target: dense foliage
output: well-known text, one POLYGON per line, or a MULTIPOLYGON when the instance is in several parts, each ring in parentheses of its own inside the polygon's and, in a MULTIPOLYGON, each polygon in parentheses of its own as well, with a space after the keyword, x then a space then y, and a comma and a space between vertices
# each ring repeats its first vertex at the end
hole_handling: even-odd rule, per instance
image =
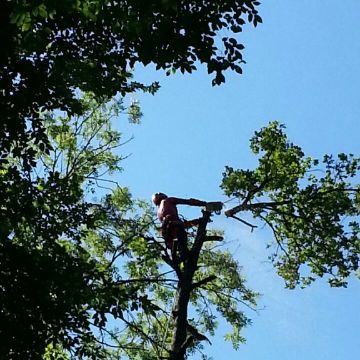
MULTIPOLYGON (((119 143, 119 134, 109 129, 110 117, 118 115, 118 103, 104 109, 100 106, 118 93, 125 95, 138 90, 154 93, 158 87, 157 83, 146 85, 132 80, 131 73, 136 64, 152 64, 170 73, 175 71, 192 72, 199 62, 205 64, 209 73, 215 73, 213 84, 225 82, 223 72, 229 69, 241 73, 243 46, 232 35, 241 31, 246 21, 257 25, 261 20, 255 8, 260 4, 254 0, 221 2, 160 0, 148 1, 129 0, 125 1, 82 0, 76 1, 27 0, 23 1, 3 1, 0 16, 1 51, 0 56, 0 199, 0 254, 1 354, 9 358, 40 358, 46 346, 46 356, 51 358, 53 353, 98 358, 110 352, 98 336, 103 336, 108 312, 119 318, 119 312, 134 308, 128 304, 138 299, 135 281, 118 286, 119 273, 114 262, 129 251, 127 242, 149 231, 152 222, 144 222, 149 210, 141 207, 133 214, 135 204, 125 189, 118 190, 95 204, 88 199, 91 193, 98 193, 100 188, 112 183, 101 173, 117 170, 119 158, 111 152, 119 143), (81 98, 80 91, 91 91, 94 97, 81 98), (226 30, 228 35, 222 38, 218 35, 220 30, 226 30)), ((140 114, 136 103, 127 110, 135 118, 140 114)))
POLYGON ((360 191, 358 174, 360 169, 360 159, 353 155, 340 154, 336 157, 326 154, 322 161, 305 156, 301 148, 289 142, 283 130, 285 127, 274 121, 267 127, 257 132, 251 140, 251 149, 255 155, 259 155, 258 166, 255 170, 236 170, 228 166, 225 171, 222 186, 227 196, 234 196, 239 199, 240 204, 226 213, 229 217, 241 212, 250 212, 255 219, 259 219, 270 227, 274 235, 276 247, 271 257, 281 276, 286 280, 287 286, 292 288, 299 284, 306 285, 318 278, 328 274, 331 286, 346 286, 348 276, 358 271, 359 267, 360 241, 359 237, 360 229, 359 221, 360 209, 359 195, 360 191))
MULTIPOLYGON (((215 1, 197 0, 107 1, 103 0, 53 1, 3 1, 0 16, 0 32, 2 48, 0 55, 0 322, 0 356, 7 359, 160 359, 182 360, 196 351, 201 351, 217 330, 218 318, 224 318, 231 327, 226 337, 236 349, 243 340, 240 330, 250 322, 245 310, 256 308, 256 293, 247 288, 239 266, 228 252, 220 249, 223 238, 207 229, 212 213, 203 210, 199 227, 189 233, 189 257, 180 263, 171 258, 154 224, 154 214, 147 203, 133 200, 128 189, 115 183, 109 175, 120 170, 120 133, 113 129, 112 122, 126 112, 135 124, 141 115, 137 102, 125 108, 120 97, 138 90, 154 93, 159 85, 155 83, 148 85, 133 81, 132 74, 135 64, 152 64, 170 74, 178 70, 191 73, 202 63, 213 76, 213 85, 224 83, 224 71, 229 70, 241 73, 243 46, 236 35, 247 21, 256 25, 262 21, 257 11, 259 2, 252 0, 215 1)), ((311 283, 315 278, 327 275, 332 286, 345 286, 347 278, 359 268, 359 188, 357 174, 360 168, 360 159, 352 155, 325 156, 322 161, 306 157, 301 148, 289 142, 280 124, 272 123, 255 134, 251 141, 251 150, 260 159, 256 170, 236 170, 228 166, 225 171, 222 186, 226 195, 239 199, 239 205, 225 213, 255 228, 247 219, 236 217, 239 212, 250 212, 255 220, 267 224, 273 232, 275 247, 270 257, 290 288, 311 283)))
MULTIPOLYGON (((37 166, 28 171, 19 157, 10 157, 0 176, 5 177, 14 167, 28 182, 27 192, 18 188, 20 198, 17 207, 8 206, 5 210, 14 212, 14 216, 2 228, 0 275, 0 320, 1 354, 9 359, 51 359, 56 358, 109 359, 117 357, 159 359, 159 353, 174 359, 183 359, 186 352, 202 348, 201 341, 214 334, 217 325, 216 314, 220 314, 233 326, 227 337, 236 347, 243 339, 239 331, 250 322, 243 310, 243 304, 254 308, 256 295, 246 287, 238 266, 229 253, 212 250, 205 229, 211 213, 207 213, 201 231, 190 236, 194 249, 191 259, 180 265, 172 260, 154 226, 154 215, 146 203, 133 201, 126 188, 118 186, 109 175, 120 170, 121 159, 116 150, 120 144, 120 134, 112 129, 111 120, 127 111, 118 100, 101 106, 92 96, 88 95, 81 98, 84 115, 71 117, 46 112, 41 114, 52 149, 48 154, 42 152, 38 144, 33 145, 37 166), (185 314, 182 324, 177 323, 173 317, 172 307, 185 314), (186 346, 177 345, 178 338, 187 339, 186 346), (187 318, 188 309, 195 312, 193 320, 187 318), (185 288, 187 295, 186 301, 181 300, 185 288)), ((130 110, 131 122, 138 122, 139 110, 130 110)))
POLYGON ((55 117, 48 113, 42 115, 47 126, 47 134, 54 150, 48 154, 43 154, 37 143, 32 146, 38 165, 30 170, 22 164, 21 157, 9 156, 0 176, 3 185, 13 168, 25 179, 27 188, 15 188, 18 195, 18 203, 6 203, 3 198, 1 211, 10 214, 2 224, 0 275, 0 319, 1 355, 9 359, 41 358, 48 343, 61 344, 63 348, 79 355, 84 354, 98 358, 98 347, 92 334, 89 310, 101 317, 109 303, 109 296, 116 296, 120 302, 127 301, 129 294, 125 288, 115 287, 113 283, 105 280, 112 277, 112 267, 106 267, 96 255, 98 244, 84 242, 90 231, 104 215, 105 210, 86 200, 87 189, 94 190, 93 182, 97 180, 100 171, 105 172, 117 169, 119 158, 110 152, 113 147, 118 146, 119 134, 110 128, 110 119, 118 110, 117 104, 105 109, 90 98, 81 100, 86 110, 83 117, 70 118, 59 116, 55 117))
MULTIPOLYGON (((230 35, 240 32, 246 20, 256 25, 261 19, 256 10, 258 2, 253 0, 236 0, 217 2, 202 0, 158 0, 146 1, 130 0, 112 1, 104 0, 52 1, 25 0, 21 1, 3 1, 0 16, 0 29, 2 49, 0 56, 0 75, 1 103, 0 142, 2 151, 8 150, 13 139, 25 145, 31 140, 46 143, 39 111, 60 109, 70 114, 80 114, 83 110, 75 90, 91 91, 99 98, 110 98, 119 92, 123 95, 139 90, 154 92, 158 87, 157 82, 148 86, 131 80, 130 72, 136 64, 153 64, 160 70, 190 72, 196 69, 197 61, 206 64, 209 73, 215 73, 214 83, 219 84, 225 81, 223 73, 227 68, 241 73, 242 53, 243 45, 230 35), (228 37, 218 38, 219 31, 227 29, 228 37)), ((26 155, 31 161, 31 153, 26 155)))

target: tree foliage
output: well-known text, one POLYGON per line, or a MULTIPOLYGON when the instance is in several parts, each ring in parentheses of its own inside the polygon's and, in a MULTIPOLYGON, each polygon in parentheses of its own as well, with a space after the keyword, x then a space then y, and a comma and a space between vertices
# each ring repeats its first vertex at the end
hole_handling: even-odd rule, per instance
MULTIPOLYGON (((198 351, 206 358, 205 346, 218 331, 219 317, 229 324, 228 333, 222 335, 237 348, 243 342, 242 329, 251 322, 246 312, 256 309, 257 293, 247 287, 239 265, 226 250, 221 249, 223 238, 218 233, 207 229, 212 214, 204 210, 198 227, 189 232, 189 256, 181 263, 172 258, 154 224, 154 214, 147 203, 133 200, 128 190, 117 185, 109 175, 120 170, 121 157, 117 149, 120 144, 120 134, 112 128, 112 118, 127 112, 131 117, 141 112, 124 108, 120 100, 101 105, 91 94, 81 98, 84 115, 70 117, 65 114, 46 112, 41 114, 52 150, 47 153, 36 143, 32 144, 37 166, 27 169, 20 156, 9 156, 1 175, 5 182, 9 172, 17 170, 28 186, 20 189, 18 202, 13 206, 2 206, 1 210, 8 220, 1 228, 0 299, 1 305, 0 334, 3 340, 0 351, 10 359, 30 358, 35 359, 115 359, 119 358, 181 360, 198 351)), ((241 203, 225 214, 237 218, 237 213, 247 211, 272 229, 276 246, 271 257, 280 274, 291 288, 298 284, 307 285, 318 277, 328 275, 331 286, 343 286, 351 273, 358 270, 359 252, 358 227, 358 186, 355 182, 360 160, 351 155, 340 154, 336 160, 328 155, 323 158, 323 171, 319 161, 305 156, 301 148, 289 142, 280 124, 275 122, 257 132, 251 140, 251 148, 260 160, 255 170, 235 170, 227 166, 222 185, 227 195, 237 197, 241 203)), ((249 226, 256 226, 242 219, 249 226)))
POLYGON ((229 69, 241 73, 243 45, 230 35, 240 32, 246 21, 255 25, 262 21, 257 11, 258 2, 253 0, 232 0, 217 2, 202 0, 181 1, 173 0, 154 0, 150 1, 124 0, 119 1, 105 0, 52 1, 52 0, 3 1, 0 18, 2 50, 0 56, 0 86, 2 90, 0 108, 2 116, 0 131, 1 150, 7 152, 13 139, 26 145, 31 140, 47 143, 39 112, 57 109, 79 115, 83 111, 81 102, 76 95, 77 89, 93 92, 98 98, 109 99, 119 92, 123 95, 139 90, 154 92, 158 87, 157 82, 148 86, 132 80, 130 72, 136 64, 154 64, 156 68, 171 71, 193 72, 199 62, 206 64, 209 73, 215 73, 214 83, 219 84, 225 81, 223 72, 229 69), (219 30, 226 30, 230 36, 218 38, 219 30))
MULTIPOLYGON (((128 189, 115 183, 109 175, 121 170, 120 135, 111 125, 113 120, 126 111, 134 123, 138 122, 142 112, 135 101, 126 109, 121 100, 108 101, 116 94, 126 95, 138 90, 154 93, 159 84, 146 85, 132 80, 132 72, 136 64, 152 64, 170 74, 176 71, 192 73, 201 62, 213 76, 213 85, 224 83, 224 71, 242 72, 242 45, 235 34, 241 32, 246 21, 256 25, 262 21, 257 11, 259 2, 252 0, 218 2, 201 0, 105 1, 101 0, 55 1, 4 1, 0 17, 2 44, 0 78, 1 89, 0 154, 0 353, 8 359, 116 359, 121 358, 182 360, 196 351, 201 351, 216 333, 219 317, 226 320, 230 328, 225 337, 236 349, 244 340, 240 330, 251 322, 244 310, 256 308, 256 293, 247 288, 239 265, 228 252, 220 249, 222 237, 207 229, 212 214, 204 209, 198 228, 189 233, 189 255, 182 263, 172 259, 157 231, 152 210, 146 202, 133 200, 128 189)), ((252 227, 256 227, 236 214, 249 211, 255 220, 267 224, 273 232, 275 245, 271 258, 288 287, 303 286, 326 274, 332 286, 346 286, 347 279, 359 266, 359 188, 357 176, 360 159, 352 155, 325 156, 321 161, 305 156, 301 148, 289 142, 280 124, 275 122, 255 133, 250 145, 259 162, 255 170, 225 169, 222 187, 226 195, 237 198, 240 204, 225 213, 252 227)))
POLYGON ((306 156, 300 147, 288 141, 283 126, 275 122, 255 133, 250 143, 251 150, 258 158, 258 167, 253 170, 237 170, 230 167, 226 167, 221 185, 226 195, 238 198, 240 204, 227 212, 228 217, 240 212, 250 212, 253 217, 268 225, 273 233, 276 246, 271 258, 280 275, 284 278, 288 287, 292 288, 299 284, 307 285, 317 278, 327 275, 331 286, 346 286, 348 276, 359 269, 360 242, 359 237, 359 196, 360 190, 358 174, 360 169, 360 159, 352 155, 340 154, 336 157, 332 155, 325 155, 322 161, 306 156))
MULTIPOLYGON (((116 329, 108 330, 109 318, 119 319, 126 324, 125 318, 140 307, 146 316, 153 313, 153 300, 148 300, 147 280, 125 279, 118 263, 119 259, 132 254, 143 242, 152 225, 148 209, 143 203, 135 204, 126 189, 118 189, 95 203, 88 199, 102 188, 113 185, 106 173, 119 170, 120 157, 112 151, 119 143, 119 134, 111 129, 110 118, 117 115, 122 105, 115 103, 108 108, 101 105, 118 93, 125 95, 138 90, 154 93, 158 87, 157 83, 146 85, 132 80, 131 72, 136 64, 152 64, 170 74, 175 71, 193 72, 199 62, 205 64, 209 73, 214 73, 213 85, 226 81, 223 74, 228 69, 241 73, 243 45, 232 35, 240 32, 246 21, 256 25, 262 20, 257 12, 257 1, 181 1, 166 0, 140 1, 67 0, 59 1, 4 1, 0 17, 2 51, 0 55, 1 112, 0 131, 0 192, 1 202, 0 211, 1 263, 0 267, 1 337, 1 353, 9 358, 60 358, 70 356, 81 358, 96 358, 116 356, 121 338, 116 329), (93 97, 81 98, 80 91, 91 92, 93 97), (227 36, 219 38, 220 30, 226 30, 227 36)), ((138 104, 133 102, 127 110, 136 122, 140 114, 138 104)), ((146 262, 158 260, 150 269, 164 266, 158 255, 146 262)), ((128 348, 122 343, 121 352, 128 348)))
POLYGON ((3 199, 1 209, 3 217, 6 221, 1 224, 0 300, 1 308, 0 320, 1 354, 8 359, 41 358, 48 344, 60 345, 63 349, 80 357, 99 358, 103 353, 93 334, 90 314, 94 317, 94 323, 105 316, 104 309, 112 304, 110 297, 116 297, 122 305, 135 290, 117 286, 112 279, 112 267, 101 257, 107 249, 101 242, 91 242, 86 240, 105 213, 105 209, 87 200, 87 193, 93 191, 102 173, 117 170, 120 158, 112 153, 112 149, 119 145, 120 134, 110 128, 111 117, 118 114, 119 104, 104 108, 89 97, 81 99, 86 110, 84 116, 72 118, 43 113, 44 122, 48 123, 47 131, 53 150, 45 155, 38 144, 31 144, 37 161, 37 166, 29 170, 22 162, 21 154, 9 156, 1 173, 2 184, 7 182, 9 186, 14 186, 8 179, 9 172, 16 171, 23 177, 26 188, 17 188, 18 198, 17 203, 8 203, 3 199))
POLYGON ((81 99, 85 113, 81 116, 68 117, 64 114, 44 112, 42 116, 52 150, 45 154, 37 143, 32 145, 37 166, 29 170, 22 162, 21 155, 8 157, 7 164, 1 175, 4 182, 9 171, 16 169, 26 180, 28 187, 19 191, 19 202, 14 206, 1 207, 4 213, 13 212, 2 228, 0 250, 0 299, 1 311, 0 320, 1 354, 10 359, 63 359, 140 358, 157 359, 162 356, 183 360, 186 354, 202 349, 204 340, 214 335, 219 314, 227 320, 232 328, 226 338, 236 346, 244 340, 239 331, 250 322, 244 311, 244 307, 255 308, 256 294, 247 288, 238 265, 229 254, 211 248, 211 241, 220 237, 207 237, 206 226, 212 214, 204 212, 201 229, 190 235, 191 256, 182 265, 172 259, 154 225, 154 214, 148 204, 133 200, 128 190, 117 185, 109 175, 120 170, 121 157, 117 153, 121 135, 111 127, 112 118, 124 112, 134 114, 117 101, 104 105, 96 101, 93 96, 87 95, 81 99), (17 215, 17 206, 22 207, 17 215))

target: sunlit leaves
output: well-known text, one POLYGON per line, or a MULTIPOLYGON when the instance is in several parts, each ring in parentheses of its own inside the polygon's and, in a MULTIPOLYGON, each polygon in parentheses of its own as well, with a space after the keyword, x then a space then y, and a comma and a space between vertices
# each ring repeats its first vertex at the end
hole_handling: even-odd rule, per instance
MULTIPOLYGON (((114 102, 105 107, 96 103, 93 97, 87 95, 81 99, 85 112, 83 116, 79 117, 54 117, 45 116, 48 136, 51 140, 52 145, 56 150, 54 158, 49 161, 62 172, 66 175, 73 173, 79 176, 96 181, 97 177, 120 169, 119 164, 120 157, 114 154, 112 150, 119 145, 120 137, 120 133, 111 129, 111 122, 114 117, 119 115, 124 109, 121 104, 114 102)), ((44 163, 49 160, 45 158, 44 163)))
MULTIPOLYGON (((115 261, 126 253, 128 242, 147 228, 137 228, 137 232, 129 232, 124 237, 125 224, 136 224, 136 219, 129 221, 126 217, 135 206, 127 189, 118 188, 103 201, 99 198, 95 203, 90 202, 88 190, 99 188, 99 183, 115 185, 106 174, 118 170, 120 157, 112 153, 120 144, 120 134, 112 129, 111 120, 124 110, 119 102, 104 105, 96 102, 92 96, 86 95, 81 99, 85 110, 84 117, 70 117, 45 112, 41 114, 47 127, 47 133, 52 150, 45 154, 36 141, 31 145, 37 160, 36 167, 30 171, 22 165, 20 154, 11 153, 2 175, 4 181, 15 171, 25 181, 11 181, 20 202, 1 208, 2 216, 10 214, 8 223, 3 220, 1 248, 2 259, 0 269, 1 288, 6 289, 1 298, 2 307, 0 333, 4 341, 1 346, 1 354, 17 354, 18 358, 29 357, 36 359, 56 353, 58 348, 73 356, 98 359, 109 353, 106 346, 101 345, 92 326, 102 327, 106 325, 109 313, 119 318, 123 307, 127 308, 127 301, 137 301, 136 288, 118 283, 119 275, 115 261), (110 232, 108 221, 112 221, 115 233, 110 232), (45 346, 50 342, 54 345, 50 348, 45 346), (20 326, 24 331, 18 334, 20 326)), ((9 196, 3 196, 3 204, 10 204, 9 196)))
POLYGON ((274 235, 275 251, 270 257, 278 269, 279 275, 283 277, 290 288, 294 288, 297 284, 308 285, 318 277, 327 276, 331 286, 346 286, 347 278, 359 269, 359 196, 358 173, 360 169, 360 160, 351 154, 325 155, 322 161, 305 156, 301 148, 289 142, 282 126, 277 121, 255 133, 250 143, 253 153, 258 156, 258 167, 254 170, 235 170, 229 166, 225 169, 222 187, 227 195, 239 198, 241 204, 236 211, 250 211, 254 217, 268 224, 274 235))
POLYGON ((245 279, 241 274, 241 268, 228 251, 215 250, 206 245, 199 259, 199 269, 195 276, 195 280, 200 280, 205 278, 210 275, 216 275, 216 279, 204 285, 195 291, 193 296, 195 300, 194 302, 200 317, 198 321, 204 325, 203 330, 212 333, 217 327, 217 317, 212 316, 212 305, 216 309, 217 313, 231 325, 232 331, 225 335, 225 339, 231 341, 234 347, 238 349, 239 344, 245 340, 240 335, 240 331, 251 322, 246 314, 247 310, 256 308, 257 293, 247 288, 245 279), (200 312, 201 307, 200 303, 204 306, 200 312))

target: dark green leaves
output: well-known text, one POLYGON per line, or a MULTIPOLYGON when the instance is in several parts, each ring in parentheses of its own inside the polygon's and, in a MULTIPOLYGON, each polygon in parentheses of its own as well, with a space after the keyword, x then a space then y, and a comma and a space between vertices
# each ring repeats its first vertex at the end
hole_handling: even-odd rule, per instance
MULTIPOLYGON (((127 111, 118 100, 104 105, 97 102, 93 96, 85 95, 80 100, 85 113, 82 117, 55 116, 50 113, 39 114, 47 129, 46 134, 49 140, 48 152, 44 153, 41 141, 34 141, 29 146, 35 160, 36 168, 25 166, 22 161, 22 153, 13 145, 0 173, 1 181, 2 201, 0 209, 1 223, 0 301, 2 310, 0 323, 1 351, 4 357, 42 359, 44 354, 71 354, 80 358, 98 359, 104 357, 108 349, 99 344, 94 327, 102 328, 107 325, 109 313, 118 319, 128 301, 137 302, 136 290, 133 286, 119 283, 115 263, 117 258, 124 255, 128 248, 123 234, 127 229, 124 224, 129 223, 124 217, 134 206, 127 189, 118 189, 102 202, 91 203, 88 196, 100 187, 114 185, 107 174, 119 170, 120 157, 113 154, 113 149, 119 146, 120 134, 112 129, 111 118, 127 111), (115 235, 110 235, 107 225, 110 220, 117 223, 115 235)), ((139 236, 148 228, 140 225, 127 233, 129 241, 134 235, 139 236)), ((136 219, 130 223, 137 224, 136 219)))
MULTIPOLYGON (((143 2, 132 0, 110 2, 82 0, 75 2, 68 0, 57 2, 47 0, 41 3, 27 0, 6 2, 2 9, 1 32, 7 36, 2 42, 2 53, 0 57, 1 87, 4 91, 1 109, 2 118, 1 125, 7 140, 4 144, 7 150, 7 141, 20 140, 25 145, 31 140, 26 137, 35 135, 25 132, 25 122, 38 120, 38 111, 60 109, 72 114, 82 114, 82 109, 76 95, 75 89, 92 92, 101 100, 109 99, 119 92, 123 95, 139 90, 153 93, 158 87, 157 82, 148 86, 132 81, 130 72, 137 63, 145 65, 152 63, 159 69, 170 71, 193 72, 201 62, 207 66, 209 73, 216 72, 212 83, 217 86, 225 81, 224 72, 229 69, 241 73, 243 47, 234 36, 229 43, 217 43, 218 32, 225 30, 230 33, 239 33, 247 20, 256 26, 261 20, 257 10, 258 2, 234 0, 217 2, 192 0, 183 2, 156 0, 143 2)), ((42 129, 42 124, 38 123, 35 134, 42 129)))

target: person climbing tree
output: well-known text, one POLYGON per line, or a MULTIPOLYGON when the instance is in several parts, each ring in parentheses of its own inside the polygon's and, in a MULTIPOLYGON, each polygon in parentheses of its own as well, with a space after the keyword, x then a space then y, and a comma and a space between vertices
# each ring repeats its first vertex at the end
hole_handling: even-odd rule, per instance
POLYGON ((167 248, 172 250, 171 251, 172 258, 175 259, 177 250, 178 248, 181 262, 186 258, 188 249, 187 248, 187 234, 185 229, 194 226, 198 225, 200 219, 196 219, 188 221, 182 221, 179 217, 177 207, 177 205, 186 205, 204 207, 209 211, 220 211, 222 208, 222 202, 207 202, 191 198, 189 199, 185 199, 173 197, 168 197, 165 193, 158 192, 153 195, 152 198, 153 203, 158 207, 157 216, 162 225, 161 230, 161 234, 165 241, 167 248))

